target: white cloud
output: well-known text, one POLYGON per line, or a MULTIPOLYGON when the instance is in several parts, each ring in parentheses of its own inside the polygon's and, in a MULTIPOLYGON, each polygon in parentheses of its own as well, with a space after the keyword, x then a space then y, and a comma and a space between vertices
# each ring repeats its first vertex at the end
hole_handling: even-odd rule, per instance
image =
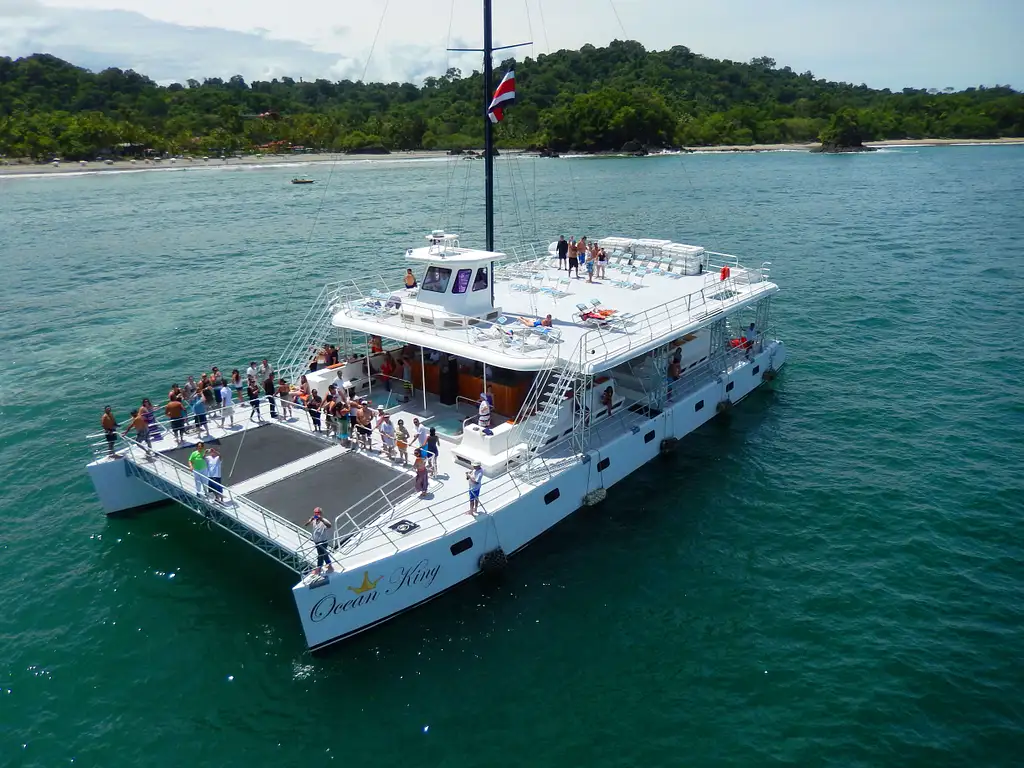
MULTIPOLYGON (((286 75, 307 78, 360 77, 365 67, 368 79, 421 81, 427 74, 441 74, 448 63, 468 71, 479 67, 477 56, 445 53, 447 43, 479 46, 481 19, 480 0, 390 0, 380 35, 367 62, 386 0, 310 0, 283 6, 276 0, 79 0, 0 0, 0 49, 11 56, 46 51, 88 67, 129 66, 162 82, 239 74, 251 79, 286 75)), ((1006 83, 1024 85, 1024 64, 1015 35, 1024 25, 1024 2, 1009 0, 861 0, 857 6, 813 0, 720 0, 715 3, 685 3, 680 0, 512 0, 495 3, 495 44, 504 45, 533 39, 534 46, 499 55, 534 55, 590 42, 600 46, 615 38, 636 38, 649 47, 663 49, 679 44, 709 56, 741 61, 766 54, 798 71, 811 70, 819 76, 891 88, 1006 83)))

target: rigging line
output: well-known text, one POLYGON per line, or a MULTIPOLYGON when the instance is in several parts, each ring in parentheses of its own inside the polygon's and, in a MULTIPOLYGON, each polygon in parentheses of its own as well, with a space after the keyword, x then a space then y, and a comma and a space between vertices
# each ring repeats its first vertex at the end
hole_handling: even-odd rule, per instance
POLYGON ((528 26, 530 44, 532 56, 536 58, 533 41, 534 39, 531 16, 529 6, 529 0, 524 0, 524 4, 528 26))
POLYGON ((576 227, 578 231, 582 225, 581 219, 582 219, 579 201, 579 196, 575 181, 574 175, 572 171, 572 160, 568 159, 567 166, 569 170, 570 179, 573 192, 573 199, 576 211, 576 227))
MULTIPOLYGON (((709 239, 717 244, 708 249, 722 248, 720 239, 707 214, 706 205, 700 205, 699 209, 706 225, 709 239)), ((690 187, 692 198, 698 198, 698 192, 692 181, 684 160, 682 154, 680 157, 680 165, 682 168, 684 177, 690 187)), ((706 202, 707 197, 703 196, 706 202)))
POLYGON ((512 167, 512 160, 510 155, 506 153, 506 162, 510 184, 510 190, 512 206, 512 210, 519 228, 519 235, 521 242, 523 238, 522 223, 519 207, 518 199, 515 182, 514 171, 512 167))
POLYGON ((445 229, 445 218, 448 212, 448 205, 455 171, 454 156, 449 155, 445 172, 446 179, 445 198, 438 216, 437 228, 445 229))
POLYGON ((628 39, 628 35, 625 30, 620 17, 616 8, 614 0, 608 0, 611 7, 612 11, 621 30, 625 39, 628 39))
POLYGON ((538 8, 541 21, 542 32, 544 36, 545 51, 550 54, 551 48, 548 39, 546 28, 546 23, 544 19, 543 8, 543 4, 542 0, 538 0, 538 8))
POLYGON ((389 5, 390 0, 385 0, 380 19, 365 63, 361 79, 365 86, 366 75, 373 53, 381 32, 389 5))
POLYGON ((445 73, 446 75, 451 63, 451 33, 453 25, 455 6, 455 0, 452 0, 451 4, 448 28, 445 48, 446 50, 446 62, 445 73))
POLYGON ((513 184, 513 192, 516 199, 516 210, 518 221, 521 242, 525 244, 527 242, 526 233, 526 228, 523 221, 523 208, 525 208, 526 216, 531 216, 530 204, 519 164, 518 153, 515 157, 509 155, 510 176, 513 184), (522 207, 519 203, 519 194, 516 190, 516 172, 518 172, 520 182, 523 186, 522 195, 522 207))

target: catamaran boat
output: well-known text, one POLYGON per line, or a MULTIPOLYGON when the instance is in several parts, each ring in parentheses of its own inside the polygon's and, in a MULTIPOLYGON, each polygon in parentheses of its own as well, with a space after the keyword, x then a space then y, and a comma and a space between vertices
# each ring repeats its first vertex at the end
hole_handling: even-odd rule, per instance
MULTIPOLYGON (((464 246, 458 234, 436 230, 404 254, 416 287, 382 278, 325 285, 278 361, 275 375, 325 393, 332 384, 352 399, 367 399, 413 433, 409 443, 418 448, 413 420, 437 432, 436 473, 423 494, 410 467, 374 433, 369 448, 354 448, 296 403, 277 420, 249 421, 250 405, 235 405, 234 426, 222 426, 216 413, 206 442, 219 444, 224 466, 222 499, 214 499, 186 463, 197 436, 178 446, 162 418, 151 421, 152 448, 118 435, 115 456, 107 455, 104 441, 87 469, 107 514, 173 500, 261 550, 297 574, 292 592, 307 645, 318 650, 397 616, 476 576, 506 567, 507 559, 582 506, 599 503, 611 487, 774 377, 786 360, 786 347, 771 334, 770 305, 779 288, 771 281, 768 262, 747 266, 731 255, 640 233, 610 235, 597 241, 607 256, 591 280, 570 277, 557 256, 557 244, 527 244, 499 251, 494 248, 492 123, 485 119, 486 237, 482 248, 464 246), (328 540, 313 541, 309 520, 315 506, 332 525, 328 540), (309 353, 330 342, 342 353, 319 361, 309 353), (470 511, 470 489, 482 471, 475 514, 470 511), (326 548, 334 569, 317 567, 326 548)), ((485 12, 485 91, 490 95, 490 18, 485 12)))

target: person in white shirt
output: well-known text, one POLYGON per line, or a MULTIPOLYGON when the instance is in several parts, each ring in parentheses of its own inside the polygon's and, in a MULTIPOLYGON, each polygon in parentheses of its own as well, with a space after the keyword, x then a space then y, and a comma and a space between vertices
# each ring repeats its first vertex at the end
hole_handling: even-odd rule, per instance
POLYGON ((257 374, 257 370, 255 361, 251 361, 246 371, 246 381, 251 377, 256 378, 257 374))
POLYGON ((305 526, 312 526, 312 540, 317 550, 317 566, 312 573, 315 576, 319 575, 322 568, 325 564, 328 572, 333 572, 333 565, 328 550, 328 545, 330 538, 328 530, 331 526, 331 522, 324 517, 321 508, 317 507, 313 512, 313 516, 306 521, 305 526))
POLYGON ((393 455, 395 443, 395 428, 390 419, 390 416, 385 414, 379 426, 379 430, 382 440, 384 451, 390 459, 393 455))
POLYGON ((233 412, 234 408, 233 397, 233 392, 226 382, 222 382, 219 392, 220 396, 221 408, 220 416, 221 426, 223 430, 226 419, 230 419, 230 427, 234 426, 233 412))
POLYGON ((755 323, 751 322, 748 328, 745 330, 744 335, 747 343, 745 344, 746 350, 745 357, 749 357, 751 351, 754 350, 756 341, 756 330, 755 323))
POLYGON ((206 456, 207 471, 207 485, 216 502, 223 503, 222 464, 222 458, 219 453, 218 449, 214 446, 209 449, 206 456))
POLYGON ((478 513, 479 499, 482 485, 483 473, 480 461, 474 461, 472 464, 472 469, 466 473, 466 477, 469 484, 469 493, 470 505, 469 514, 474 516, 478 513))
POLYGON ((270 365, 267 359, 263 359, 261 364, 257 372, 257 382, 261 385, 268 379, 273 378, 273 369, 270 365))
POLYGON ((421 448, 427 446, 428 430, 424 425, 422 425, 418 418, 414 418, 413 421, 414 429, 417 443, 416 447, 421 448))

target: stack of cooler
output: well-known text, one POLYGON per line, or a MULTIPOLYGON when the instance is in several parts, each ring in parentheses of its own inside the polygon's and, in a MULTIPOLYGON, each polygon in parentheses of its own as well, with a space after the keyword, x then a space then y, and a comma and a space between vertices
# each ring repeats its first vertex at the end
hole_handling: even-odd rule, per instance
POLYGON ((675 243, 669 243, 661 247, 661 254, 670 258, 672 262, 672 272, 688 275, 696 275, 700 273, 705 260, 705 249, 697 246, 675 243))
POLYGON ((658 257, 662 255, 662 249, 667 245, 671 244, 670 240, 650 239, 639 239, 634 241, 634 252, 636 256, 645 258, 658 257))

